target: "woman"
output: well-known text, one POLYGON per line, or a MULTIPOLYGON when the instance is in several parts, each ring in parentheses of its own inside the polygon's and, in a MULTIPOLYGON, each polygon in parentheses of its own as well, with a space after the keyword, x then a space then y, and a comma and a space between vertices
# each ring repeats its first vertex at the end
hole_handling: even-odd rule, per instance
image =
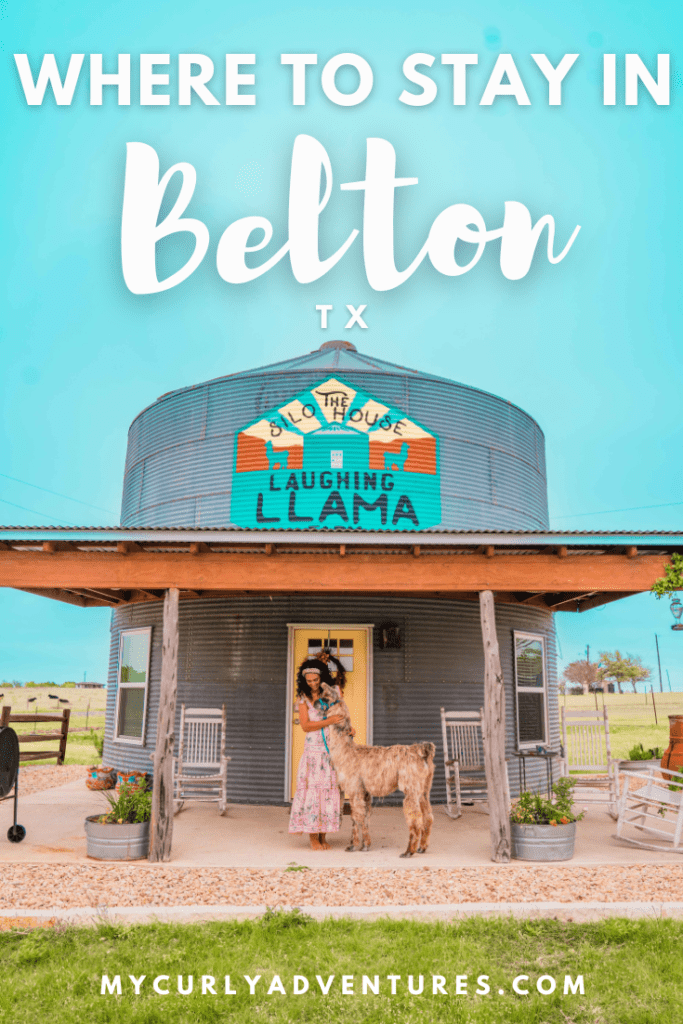
POLYGON ((297 676, 297 708, 300 724, 305 734, 304 750, 298 766, 296 791, 293 799, 288 832, 295 834, 309 834, 311 850, 317 851, 330 849, 325 837, 327 832, 338 831, 341 825, 341 803, 336 774, 332 766, 324 730, 326 726, 344 720, 342 715, 333 713, 326 718, 328 704, 319 697, 323 681, 334 688, 341 701, 345 678, 344 669, 337 659, 329 655, 324 655, 320 658, 307 658, 299 668, 297 676), (324 656, 334 662, 337 669, 337 678, 335 684, 324 656))

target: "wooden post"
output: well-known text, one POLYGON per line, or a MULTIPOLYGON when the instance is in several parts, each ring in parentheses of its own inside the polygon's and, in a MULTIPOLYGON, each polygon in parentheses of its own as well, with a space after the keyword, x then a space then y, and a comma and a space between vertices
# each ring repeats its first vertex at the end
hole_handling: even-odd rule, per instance
POLYGON ((150 862, 169 861, 171 852, 173 823, 173 763, 175 712, 177 691, 177 668, 179 635, 178 622, 179 588, 171 588, 166 591, 164 602, 160 698, 155 749, 149 858, 150 862))
POLYGON ((494 601, 492 591, 480 591, 480 612, 485 661, 485 696, 483 725, 485 770, 487 786, 491 843, 491 859, 496 862, 507 863, 510 859, 511 851, 509 783, 505 758, 505 692, 496 629, 494 601))
POLYGON ((62 713, 61 734, 59 746, 59 752, 57 758, 57 765, 63 765, 65 758, 71 709, 63 709, 62 713))

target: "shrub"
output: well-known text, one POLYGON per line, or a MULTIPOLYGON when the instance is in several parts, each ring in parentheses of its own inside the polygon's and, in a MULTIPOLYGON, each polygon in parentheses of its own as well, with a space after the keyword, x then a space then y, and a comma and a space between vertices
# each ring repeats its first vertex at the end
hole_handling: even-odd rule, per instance
POLYGON ((628 755, 628 759, 632 761, 645 760, 660 760, 662 756, 662 751, 660 747, 644 749, 643 744, 639 743, 630 749, 628 755))
POLYGON ((110 812, 99 817, 99 823, 107 823, 130 824, 149 821, 151 817, 151 804, 152 794, 145 787, 131 786, 122 782, 117 798, 105 793, 110 806, 110 812))
POLYGON ((90 738, 101 760, 103 754, 104 734, 92 729, 90 731, 90 738))
POLYGON ((512 824, 549 824, 553 825, 568 824, 579 820, 584 816, 583 812, 578 814, 574 812, 572 792, 575 782, 572 778, 562 777, 553 787, 554 799, 548 799, 544 796, 527 791, 521 792, 517 802, 513 805, 510 818, 512 824))

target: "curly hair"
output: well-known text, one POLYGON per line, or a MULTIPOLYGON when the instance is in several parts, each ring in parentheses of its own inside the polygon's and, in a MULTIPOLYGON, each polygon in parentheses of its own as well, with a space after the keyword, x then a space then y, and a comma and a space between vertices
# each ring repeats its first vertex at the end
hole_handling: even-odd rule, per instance
POLYGON ((321 683, 326 683, 331 686, 337 686, 343 691, 346 681, 345 669, 339 659, 330 654, 328 663, 333 663, 336 670, 336 678, 332 677, 329 664, 317 658, 306 658, 299 667, 296 680, 297 684, 296 692, 298 696, 304 696, 312 700, 312 692, 303 674, 304 670, 317 670, 320 674, 321 683))

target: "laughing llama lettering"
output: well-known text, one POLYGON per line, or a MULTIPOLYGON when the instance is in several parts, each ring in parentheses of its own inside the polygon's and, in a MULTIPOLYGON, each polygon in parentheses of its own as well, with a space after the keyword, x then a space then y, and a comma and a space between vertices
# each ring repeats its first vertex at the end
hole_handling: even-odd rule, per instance
POLYGON ((349 527, 394 530, 417 530, 438 524, 441 518, 439 448, 438 438, 399 409, 385 405, 367 392, 357 390, 339 378, 327 378, 242 429, 236 436, 234 462, 235 484, 232 492, 231 519, 234 524, 247 527, 279 526, 290 529, 349 527))

